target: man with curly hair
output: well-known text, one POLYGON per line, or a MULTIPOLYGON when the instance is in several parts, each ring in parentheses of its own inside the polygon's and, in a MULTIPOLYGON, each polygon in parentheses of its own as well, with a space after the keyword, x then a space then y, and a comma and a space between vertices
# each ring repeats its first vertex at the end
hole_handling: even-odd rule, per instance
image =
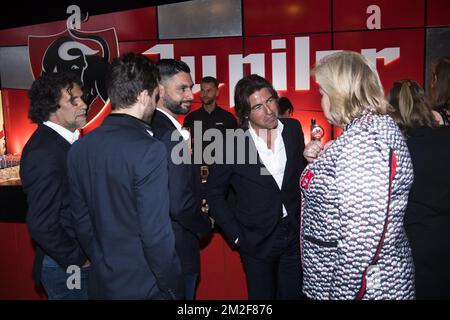
POLYGON ((33 279, 38 283, 42 283, 47 293, 49 299, 87 299, 87 278, 89 262, 85 254, 77 241, 73 227, 68 188, 66 158, 72 143, 78 139, 79 133, 77 129, 83 127, 86 123, 87 106, 82 98, 83 93, 80 80, 74 75, 61 73, 45 74, 34 81, 29 92, 30 104, 29 117, 38 127, 26 144, 23 151, 20 173, 23 187, 27 195, 28 208, 27 223, 31 236, 37 244, 35 261, 33 268, 33 279), (81 276, 72 277, 75 273, 81 276))

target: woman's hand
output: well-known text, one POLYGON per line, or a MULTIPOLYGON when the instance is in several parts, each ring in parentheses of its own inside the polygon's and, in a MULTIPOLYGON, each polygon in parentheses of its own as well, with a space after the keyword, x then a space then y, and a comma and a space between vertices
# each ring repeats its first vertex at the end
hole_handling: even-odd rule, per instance
POLYGON ((303 155, 308 162, 309 163, 310 163, 316 160, 319 155, 319 153, 323 150, 323 146, 321 142, 316 140, 311 140, 306 146, 304 150, 303 155))
POLYGON ((308 162, 309 163, 310 163, 316 160, 334 141, 335 140, 332 140, 328 141, 324 146, 320 141, 315 140, 311 140, 305 147, 303 155, 308 162))

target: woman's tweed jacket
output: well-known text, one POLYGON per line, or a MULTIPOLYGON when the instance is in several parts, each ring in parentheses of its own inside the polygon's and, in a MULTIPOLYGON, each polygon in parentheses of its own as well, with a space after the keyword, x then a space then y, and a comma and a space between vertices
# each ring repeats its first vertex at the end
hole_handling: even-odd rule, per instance
POLYGON ((304 274, 303 292, 311 299, 414 299, 414 268, 408 240, 403 225, 403 219, 410 189, 413 179, 412 165, 408 149, 400 130, 390 117, 367 113, 350 123, 332 145, 314 162, 305 169, 301 178, 302 197, 301 239, 301 251, 304 274))

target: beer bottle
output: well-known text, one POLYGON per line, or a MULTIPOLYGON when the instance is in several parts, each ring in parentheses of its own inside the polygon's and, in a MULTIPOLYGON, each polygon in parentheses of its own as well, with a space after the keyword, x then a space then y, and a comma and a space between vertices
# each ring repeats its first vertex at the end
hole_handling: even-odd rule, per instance
POLYGON ((324 129, 318 124, 316 122, 315 118, 312 118, 311 121, 311 140, 315 140, 319 141, 323 138, 324 134, 324 129))

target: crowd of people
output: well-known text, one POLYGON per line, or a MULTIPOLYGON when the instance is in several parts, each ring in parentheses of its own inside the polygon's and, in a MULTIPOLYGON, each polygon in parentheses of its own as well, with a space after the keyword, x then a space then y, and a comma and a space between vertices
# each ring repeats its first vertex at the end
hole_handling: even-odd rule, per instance
POLYGON ((428 97, 418 83, 411 80, 396 80, 387 98, 375 67, 361 54, 345 50, 323 58, 312 70, 319 87, 323 112, 329 123, 344 130, 336 139, 325 144, 316 139, 305 145, 301 122, 289 117, 295 110, 287 97, 280 97, 270 82, 255 73, 244 77, 235 86, 234 109, 236 117, 216 104, 219 93, 219 81, 211 76, 201 81, 201 108, 189 114, 194 97, 189 66, 180 60, 161 59, 156 64, 143 55, 130 53, 114 59, 109 68, 106 85, 112 111, 99 127, 80 139, 78 129, 86 124, 87 109, 80 80, 69 74, 46 74, 35 80, 30 91, 29 118, 39 126, 23 149, 20 173, 28 204, 27 224, 37 247, 33 278, 45 288, 49 299, 194 299, 200 271, 200 241, 208 238, 216 227, 240 254, 246 277, 248 296, 251 300, 356 299, 450 299, 450 202, 450 58, 444 57, 433 63, 428 97), (78 269, 81 279, 78 287, 69 287, 67 269, 78 269), (217 130, 224 138, 198 140, 192 138, 213 136, 209 130, 217 130), (214 164, 202 156, 213 149, 214 164), (208 168, 207 183, 202 183, 201 170, 208 168), (176 116, 187 115, 183 128, 176 116))

